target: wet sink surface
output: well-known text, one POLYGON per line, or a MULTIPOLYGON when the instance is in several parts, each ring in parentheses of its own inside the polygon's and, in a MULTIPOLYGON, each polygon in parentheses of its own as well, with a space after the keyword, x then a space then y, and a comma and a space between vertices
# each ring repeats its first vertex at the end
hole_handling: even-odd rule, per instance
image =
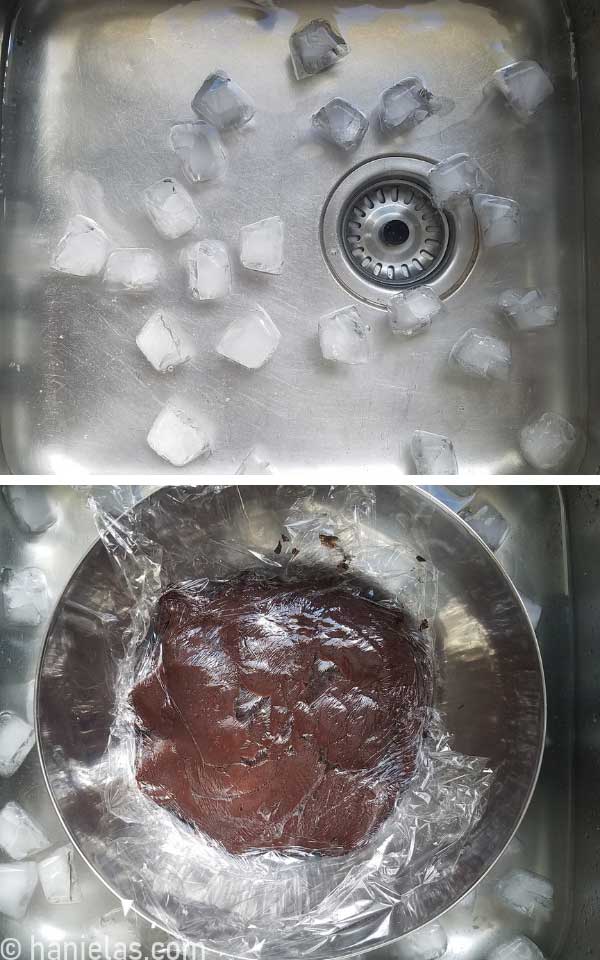
POLYGON ((567 22, 558 1, 474 3, 451 0, 397 4, 282 3, 266 16, 252 8, 202 0, 186 3, 24 2, 11 28, 4 109, 3 154, 5 189, 3 379, 2 440, 12 471, 50 473, 71 467, 95 474, 120 470, 165 473, 166 465, 146 446, 146 434, 164 403, 175 400, 209 415, 215 425, 214 456, 191 464, 186 472, 228 473, 236 470, 253 445, 262 445, 275 468, 310 467, 313 477, 333 467, 388 468, 391 475, 413 472, 407 445, 415 428, 439 432, 454 439, 462 471, 528 472, 518 448, 518 429, 533 413, 554 409, 583 427, 586 413, 583 257, 577 91, 567 22), (525 215, 522 244, 478 253, 472 270, 467 266, 447 300, 448 314, 427 335, 410 340, 390 336, 383 311, 358 300, 335 279, 324 258, 319 227, 325 203, 338 182, 356 166, 384 155, 435 162, 461 150, 473 154, 494 178, 496 193, 518 199, 525 215), (159 177, 182 175, 167 140, 171 123, 193 117, 189 103, 208 72, 219 67, 228 70, 257 103, 256 119, 242 131, 225 136, 231 164, 225 181, 191 189, 207 223, 206 234, 229 244, 234 272, 234 295, 216 306, 188 302, 177 257, 182 242, 161 242, 144 214, 140 194, 159 177), (49 272, 50 257, 70 215, 93 216, 121 246, 151 246, 163 255, 167 271, 159 291, 140 298, 116 297, 98 281, 84 282, 49 272), (370 115, 383 89, 411 74, 421 75, 432 90, 455 101, 453 112, 429 119, 406 137, 383 138, 374 120, 359 150, 347 155, 325 145, 310 132, 310 116, 332 96, 345 96, 370 115), (513 341, 513 376, 509 385, 464 380, 448 373, 445 360, 453 343, 471 326, 505 337, 508 333, 494 306, 499 294, 509 287, 537 287, 560 296, 561 318, 554 330, 513 341), (539 60, 555 81, 556 94, 529 126, 521 126, 498 102, 482 103, 482 87, 496 68, 524 57, 539 60), (257 372, 240 369, 213 352, 225 324, 256 302, 264 306, 282 332, 281 345, 270 362, 257 372), (321 359, 317 337, 318 316, 353 302, 373 328, 375 356, 365 367, 331 367, 321 359), (315 15, 332 19, 351 46, 351 53, 334 70, 296 82, 288 58, 288 35, 315 15), (178 311, 195 344, 195 359, 171 374, 155 373, 135 345, 135 335, 159 306, 178 311), (241 225, 279 214, 286 227, 285 270, 281 277, 253 274, 239 267, 238 242, 241 225))

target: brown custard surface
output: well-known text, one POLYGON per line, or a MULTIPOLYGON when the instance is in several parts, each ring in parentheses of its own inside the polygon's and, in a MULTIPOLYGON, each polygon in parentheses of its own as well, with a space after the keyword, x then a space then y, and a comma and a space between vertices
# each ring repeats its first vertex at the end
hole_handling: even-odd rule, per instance
POLYGON ((132 689, 131 699, 138 721, 137 781, 145 794, 236 854, 257 850, 292 848, 337 855, 361 845, 389 813, 398 794, 414 771, 426 712, 432 696, 427 644, 408 615, 358 597, 341 588, 307 580, 288 584, 246 575, 224 584, 212 584, 202 591, 171 589, 159 599, 154 625, 154 669, 132 689))

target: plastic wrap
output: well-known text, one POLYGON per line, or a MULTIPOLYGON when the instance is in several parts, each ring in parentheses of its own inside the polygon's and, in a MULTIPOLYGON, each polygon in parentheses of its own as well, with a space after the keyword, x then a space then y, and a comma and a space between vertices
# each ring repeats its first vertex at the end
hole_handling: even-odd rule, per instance
MULTIPOLYGON (((437 572, 429 557, 426 532, 414 517, 404 537, 391 539, 376 529, 376 492, 362 488, 336 488, 318 496, 305 489, 277 520, 256 516, 255 504, 247 526, 258 535, 241 538, 215 538, 222 491, 174 488, 155 501, 152 529, 159 532, 169 524, 169 551, 128 513, 119 517, 118 495, 107 504, 91 500, 101 538, 118 568, 130 601, 130 623, 115 673, 116 708, 105 758, 107 807, 120 826, 105 857, 120 861, 120 872, 127 882, 122 894, 173 935, 237 956, 334 954, 360 950, 412 929, 422 915, 412 908, 416 892, 445 881, 455 868, 464 842, 483 814, 493 774, 484 758, 463 756, 452 748, 452 736, 432 702, 430 676, 436 673, 435 644, 432 627, 437 601, 437 572), (247 580, 281 580, 292 595, 309 580, 322 608, 330 596, 362 597, 394 619, 403 610, 420 671, 414 682, 420 693, 402 738, 382 743, 375 724, 355 742, 373 735, 372 747, 352 769, 359 772, 363 813, 365 778, 372 789, 376 806, 380 789, 395 794, 373 818, 364 843, 355 837, 346 852, 339 852, 339 839, 323 844, 326 854, 302 844, 280 849, 269 840, 261 849, 235 853, 151 799, 136 781, 142 739, 139 707, 132 704, 132 691, 138 684, 155 684, 164 659, 155 619, 159 598, 171 587, 178 601, 213 605, 247 580), (216 517, 209 544, 189 535, 189 522, 196 503, 216 517), (273 530, 271 550, 264 548, 273 530), (170 511, 169 504, 187 508, 170 511)), ((341 821, 355 817, 352 789, 334 799, 341 821)), ((260 778, 261 764, 272 778, 274 768, 262 752, 249 757, 251 776, 260 778)), ((219 607, 221 644, 233 606, 219 607)), ((353 766, 341 736, 338 766, 353 766)), ((154 730, 165 735, 163 702, 154 730)), ((272 796, 261 805, 267 818, 276 808, 272 796)), ((308 800, 302 788, 293 802, 301 808, 308 800)), ((347 731, 364 722, 358 709, 347 731)), ((198 666, 198 648, 185 646, 198 666)), ((327 691, 327 665, 319 681, 327 691)), ((202 745, 197 754, 206 761, 207 753, 202 745)), ((237 491, 244 507, 244 487, 237 491)), ((275 626, 283 631, 285 616, 275 626)))

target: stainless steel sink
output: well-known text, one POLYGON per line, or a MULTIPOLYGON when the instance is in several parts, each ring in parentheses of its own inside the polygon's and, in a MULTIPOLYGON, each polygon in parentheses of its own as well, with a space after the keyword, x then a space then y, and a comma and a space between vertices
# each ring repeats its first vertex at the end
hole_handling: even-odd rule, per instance
MULTIPOLYGON (((600 820, 596 799, 600 758, 598 734, 600 671, 598 664, 598 538, 600 534, 600 496, 594 488, 518 487, 479 487, 476 501, 493 504, 510 522, 510 533, 497 554, 519 589, 544 607, 537 632, 545 668, 548 692, 548 735, 541 777, 528 813, 514 842, 490 875, 479 884, 475 898, 458 905, 442 918, 450 944, 445 960, 485 960, 494 942, 519 930, 536 940, 547 956, 567 960, 595 960, 600 926, 597 892, 600 820), (555 908, 550 916, 538 916, 533 922, 501 907, 494 893, 494 882, 513 866, 521 866, 550 878, 555 888, 555 908)), ((56 487, 51 494, 58 505, 59 521, 44 536, 24 539, 0 500, 0 566, 36 565, 46 571, 53 596, 56 600, 96 535, 83 488, 56 487)), ((68 960, 65 942, 80 942, 97 919, 121 906, 82 861, 77 863, 83 886, 83 902, 78 906, 50 907, 38 891, 25 921, 18 924, 0 916, 0 938, 15 937, 23 944, 23 957, 28 959, 30 942, 60 945, 50 960, 68 960)), ((44 624, 38 630, 0 633, 0 708, 15 707, 16 686, 34 677, 44 633, 44 624)), ((0 781, 0 804, 15 798, 42 822, 53 842, 64 836, 44 783, 37 756, 32 753, 14 778, 0 781)), ((159 931, 139 921, 130 928, 121 929, 119 936, 141 941, 149 952, 153 943, 164 942, 159 931)), ((384 960, 401 960, 397 946, 371 954, 384 960)), ((438 488, 431 492, 448 501, 448 489, 438 488)), ((95 495, 111 496, 105 488, 95 488, 95 495)))
POLYGON ((588 399, 586 370, 597 366, 598 342, 595 326, 600 282, 594 265, 595 213, 600 207, 598 180, 598 2, 592 0, 419 0, 379 0, 370 4, 283 0, 266 17, 247 1, 202 0, 174 7, 169 0, 3 0, 5 81, 2 130, 3 222, 1 363, 2 440, 9 467, 14 473, 113 472, 165 473, 165 465, 145 444, 148 429, 163 404, 172 399, 208 414, 216 424, 214 455, 181 472, 234 473, 251 447, 260 443, 277 469, 310 468, 314 477, 332 467, 385 468, 391 477, 413 472, 407 444, 415 428, 443 433, 455 440, 462 472, 529 473, 518 449, 518 429, 534 412, 549 409, 563 413, 590 436, 587 456, 583 439, 567 469, 593 471, 599 463, 597 418, 600 390, 593 375, 588 399), (348 265, 337 226, 348 188, 371 188, 383 166, 394 182, 414 184, 414 207, 431 162, 464 149, 480 160, 494 178, 497 192, 520 200, 524 211, 524 241, 513 249, 481 251, 471 216, 435 226, 444 249, 431 280, 447 301, 448 315, 429 335, 402 342, 388 334, 381 306, 389 292, 348 265), (152 181, 179 171, 167 144, 169 123, 190 116, 190 101, 207 72, 217 66, 229 69, 257 102, 254 126, 226 139, 231 161, 228 180, 196 189, 208 233, 229 243, 235 260, 240 226, 279 213, 286 222, 286 267, 282 277, 269 278, 234 269, 235 294, 218 307, 187 304, 173 245, 159 242, 141 210, 140 193, 152 181), (98 281, 83 284, 49 272, 49 257, 69 215, 79 211, 95 218, 122 244, 154 245, 169 265, 159 294, 139 299, 116 298, 98 281), (421 73, 431 89, 456 101, 451 114, 431 118, 406 136, 386 140, 374 123, 357 153, 342 156, 318 142, 310 131, 310 115, 329 98, 341 94, 371 113, 382 90, 405 75, 421 73), (470 326, 506 335, 494 303, 503 288, 536 285, 560 296, 561 322, 550 332, 513 341, 514 369, 510 385, 467 382, 449 373, 445 363, 451 345, 470 326), (498 102, 482 102, 482 87, 495 68, 523 56, 539 60, 555 81, 556 94, 528 127, 519 125, 498 102), (256 373, 237 368, 213 352, 222 325, 253 302, 261 302, 281 329, 283 342, 271 362, 256 373), (332 370, 320 359, 316 336, 319 315, 352 302, 372 325, 376 357, 365 367, 332 370), (288 63, 288 37, 297 24, 317 15, 334 19, 353 50, 335 69, 299 83, 288 63), (155 373, 135 347, 135 334, 158 305, 176 309, 196 345, 195 359, 169 376, 155 373), (591 266, 586 307, 586 229, 591 266))

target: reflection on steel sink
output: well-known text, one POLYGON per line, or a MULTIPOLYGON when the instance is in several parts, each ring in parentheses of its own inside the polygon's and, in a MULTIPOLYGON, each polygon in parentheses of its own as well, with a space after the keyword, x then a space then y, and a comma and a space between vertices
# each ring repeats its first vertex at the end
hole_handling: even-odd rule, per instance
MULTIPOLYGON (((518 449, 519 428, 533 413, 555 409, 587 431, 584 191, 591 227, 596 196, 597 72, 594 68, 597 2, 572 3, 575 32, 560 0, 380 0, 370 4, 283 0, 265 16, 250 3, 201 0, 175 6, 163 0, 24 0, 17 6, 4 0, 6 77, 3 122, 4 223, 2 365, 2 441, 13 472, 54 473, 70 467, 96 474, 121 470, 164 473, 164 464, 146 444, 146 435, 161 406, 171 399, 207 414, 215 424, 214 454, 183 471, 230 474, 259 442, 276 468, 386 467, 394 477, 413 470, 407 445, 414 429, 432 430, 455 439, 461 469, 506 473, 529 472, 518 449), (378 158, 391 157, 393 184, 414 176, 414 164, 429 163, 460 151, 472 153, 492 175, 497 193, 520 200, 524 214, 523 243, 513 247, 480 250, 472 216, 456 223, 432 218, 432 253, 427 259, 420 248, 406 264, 391 256, 379 273, 404 269, 409 279, 433 263, 431 281, 446 298, 449 314, 426 335, 410 340, 389 335, 384 310, 372 304, 379 281, 355 276, 338 230, 322 232, 326 201, 351 170, 378 158), (198 305, 186 301, 176 255, 180 245, 160 240, 141 209, 142 190, 160 177, 180 175, 179 163, 167 144, 170 123, 192 117, 190 103, 208 70, 229 68, 258 105, 254 123, 226 137, 231 166, 224 182, 193 187, 208 233, 228 243, 234 263, 234 295, 221 303, 198 305), (159 292, 140 298, 117 297, 97 280, 84 283, 48 271, 51 252, 70 214, 96 217, 119 245, 154 246, 163 256, 167 269, 159 292), (465 380, 447 371, 450 346, 471 326, 507 335, 495 303, 504 288, 536 286, 560 298, 561 318, 555 329, 513 340, 513 374, 509 385, 465 380), (430 89, 455 101, 454 111, 432 117, 404 136, 384 138, 375 119, 358 150, 349 154, 324 144, 310 130, 310 115, 330 98, 343 95, 371 114, 383 89, 411 74, 422 75, 430 89), (541 62, 553 78, 557 92, 529 125, 521 125, 498 100, 482 102, 482 87, 496 68, 524 56, 541 62), (282 331, 281 345, 265 367, 252 373, 221 358, 213 350, 225 322, 258 301, 282 331), (321 359, 316 335, 319 315, 354 302, 371 326, 375 356, 368 365, 334 370, 321 359), (338 66, 314 78, 295 81, 288 59, 288 37, 298 24, 316 16, 333 19, 352 48, 338 66), (195 358, 169 375, 154 372, 134 344, 138 329, 158 305, 175 309, 195 343, 195 358), (239 227, 275 214, 286 221, 286 264, 281 278, 254 274, 239 267, 239 227), (581 58, 581 100, 573 40, 581 58), (581 152, 580 105, 585 119, 581 152)), ((416 231, 418 201, 407 194, 403 201, 416 231)), ((583 452, 583 440, 567 467, 576 472, 583 452)), ((597 463, 595 435, 586 462, 597 463)), ((591 305, 599 281, 591 270, 591 305)), ((394 195, 384 193, 385 218, 394 195)))

